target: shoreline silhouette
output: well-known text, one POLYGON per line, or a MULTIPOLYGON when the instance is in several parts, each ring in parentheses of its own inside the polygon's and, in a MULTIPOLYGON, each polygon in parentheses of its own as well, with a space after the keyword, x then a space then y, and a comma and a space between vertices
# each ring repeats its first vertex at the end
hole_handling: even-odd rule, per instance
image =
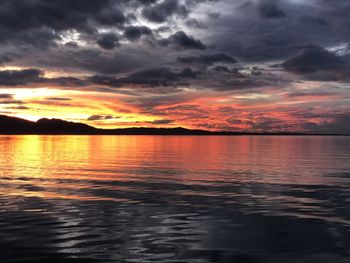
POLYGON ((349 136, 349 134, 333 134, 311 133, 283 132, 245 132, 223 131, 212 131, 197 129, 188 129, 180 127, 170 128, 133 127, 129 128, 103 129, 94 127, 86 124, 75 122, 71 122, 59 119, 42 118, 35 122, 15 117, 4 115, 0 115, 0 134, 7 135, 185 135, 208 136, 229 136, 252 135, 265 135, 281 136, 285 135, 302 136, 310 135, 311 136, 349 136))

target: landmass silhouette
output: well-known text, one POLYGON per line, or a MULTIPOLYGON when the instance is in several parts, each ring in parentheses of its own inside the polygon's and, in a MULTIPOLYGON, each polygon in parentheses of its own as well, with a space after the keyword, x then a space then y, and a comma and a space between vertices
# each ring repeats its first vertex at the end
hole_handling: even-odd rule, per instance
POLYGON ((160 128, 138 127, 129 128, 107 129, 101 129, 90 126, 86 124, 66 121, 59 119, 53 119, 43 118, 35 122, 15 117, 11 117, 6 115, 0 115, 0 134, 24 134, 53 135, 340 135, 338 134, 312 134, 304 133, 282 132, 270 132, 266 133, 244 132, 222 131, 193 130, 180 127, 172 128, 160 128))

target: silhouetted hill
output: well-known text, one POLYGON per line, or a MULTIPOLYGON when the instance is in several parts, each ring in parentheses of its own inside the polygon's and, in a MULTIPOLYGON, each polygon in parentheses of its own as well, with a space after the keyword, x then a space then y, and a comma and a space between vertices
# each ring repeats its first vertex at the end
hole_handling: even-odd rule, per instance
POLYGON ((65 121, 58 119, 50 119, 45 118, 38 120, 35 124, 36 129, 40 133, 46 133, 71 134, 86 134, 95 133, 99 130, 95 128, 85 124, 65 121))
POLYGON ((0 133, 20 133, 24 131, 30 131, 34 129, 35 127, 35 123, 23 119, 12 117, 7 116, 3 115, 0 115, 0 133))
POLYGON ((85 134, 90 135, 88 134, 114 135, 211 135, 212 132, 201 130, 191 130, 183 128, 136 128, 114 129, 98 129, 85 124, 70 122, 58 119, 50 119, 44 118, 34 122, 29 121, 18 118, 0 115, 0 134, 85 134))
POLYGON ((36 122, 33 122, 18 118, 0 115, 0 133, 3 134, 90 134, 97 133, 98 129, 84 124, 65 121, 57 119, 41 119, 36 122))
MULTIPOLYGON (((139 128, 109 129, 98 129, 88 125, 80 123, 70 122, 58 119, 50 119, 44 118, 34 122, 14 117, 4 115, 0 115, 0 134, 47 134, 54 135, 63 134, 68 135, 72 134, 89 135, 310 135, 312 134, 290 133, 255 133, 233 132, 214 132, 202 130, 192 130, 179 127, 177 128, 147 128, 143 127, 139 128)), ((325 135, 324 133, 319 135, 325 135)))

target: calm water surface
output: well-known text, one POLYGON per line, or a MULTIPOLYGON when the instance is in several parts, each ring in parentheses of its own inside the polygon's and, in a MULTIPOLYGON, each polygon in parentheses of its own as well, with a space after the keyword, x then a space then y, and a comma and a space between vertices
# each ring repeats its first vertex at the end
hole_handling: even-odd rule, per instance
POLYGON ((350 137, 294 137, 252 136, 230 137, 124 136, 0 136, 0 262, 208 262, 325 263, 350 262, 350 137))

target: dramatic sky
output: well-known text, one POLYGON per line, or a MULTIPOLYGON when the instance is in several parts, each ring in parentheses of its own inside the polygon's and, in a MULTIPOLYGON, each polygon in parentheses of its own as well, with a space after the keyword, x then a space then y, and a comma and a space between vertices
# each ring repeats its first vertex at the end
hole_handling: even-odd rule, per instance
POLYGON ((292 131, 350 133, 350 0, 97 0, 0 0, 0 113, 35 120, 43 117, 56 118, 86 123, 93 126, 106 128, 138 126, 159 127, 181 127, 215 130, 246 131, 292 131))

